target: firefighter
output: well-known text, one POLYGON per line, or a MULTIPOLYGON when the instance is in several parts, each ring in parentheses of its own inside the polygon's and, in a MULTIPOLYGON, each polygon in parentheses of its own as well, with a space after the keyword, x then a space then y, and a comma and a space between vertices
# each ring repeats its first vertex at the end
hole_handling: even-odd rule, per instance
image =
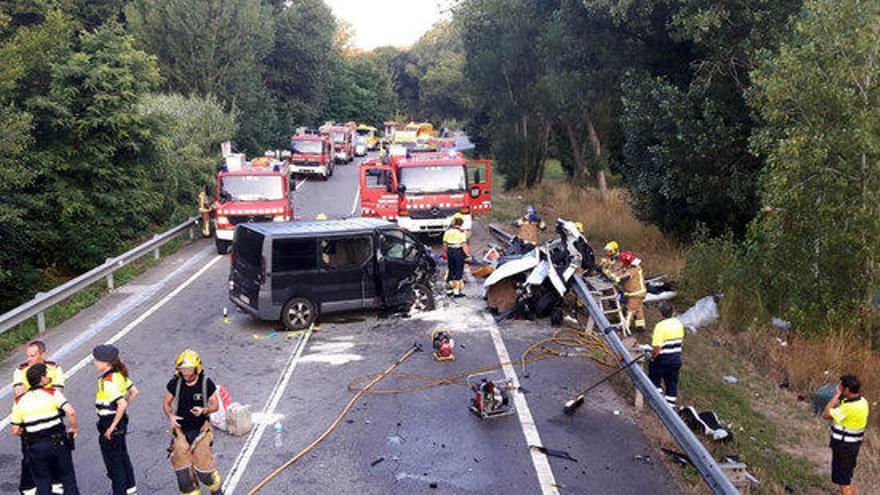
POLYGON ((682 364, 681 355, 684 332, 684 326, 677 318, 673 317, 674 309, 672 305, 665 301, 660 303, 659 308, 661 315, 664 319, 657 323, 654 328, 651 341, 652 353, 649 369, 649 377, 659 392, 665 396, 666 402, 673 408, 677 402, 678 385, 680 369, 682 364))
POLYGON ((24 448, 24 454, 27 459, 37 495, 50 495, 53 491, 53 478, 60 480, 64 495, 79 495, 71 453, 73 441, 78 431, 78 422, 76 412, 72 405, 67 402, 61 390, 51 387, 48 375, 48 366, 44 363, 37 363, 30 366, 25 373, 27 391, 16 400, 12 410, 11 422, 13 434, 22 437, 24 448), (68 417, 69 425, 65 431, 64 416, 68 417))
POLYGON ((463 276, 464 266, 467 259, 471 257, 467 241, 467 234, 463 228, 464 220, 462 216, 457 215, 453 218, 451 227, 444 233, 443 240, 443 247, 446 252, 447 260, 447 281, 449 285, 448 293, 454 297, 464 297, 462 292, 464 288, 463 276))
POLYGON ((206 238, 211 237, 211 225, 212 227, 211 217, 214 210, 214 206, 212 198, 210 194, 209 186, 205 185, 203 189, 199 192, 198 199, 198 208, 201 218, 201 235, 206 238))
POLYGON ((620 259, 622 271, 620 276, 615 277, 614 282, 623 284, 623 297, 626 302, 626 319, 628 328, 634 328, 636 332, 644 332, 646 326, 643 305, 644 299, 647 292, 643 272, 641 265, 641 260, 632 253, 628 251, 624 251, 620 253, 620 259))
POLYGON ((93 353, 95 367, 102 374, 98 379, 96 398, 97 427, 99 435, 99 445, 107 474, 111 481, 112 495, 132 495, 137 493, 133 467, 127 449, 126 437, 129 418, 126 411, 139 393, 130 378, 127 367, 119 358, 119 350, 113 345, 99 345, 94 348, 93 353))
POLYGON ((619 243, 613 240, 605 245, 603 249, 603 257, 599 260, 598 265, 604 275, 609 279, 614 280, 620 271, 621 267, 619 256, 619 243))
POLYGON ((832 451, 832 482, 840 486, 841 495, 856 495, 856 487, 852 480, 869 415, 869 406, 867 400, 860 395, 860 383, 857 377, 853 375, 845 375, 841 378, 834 395, 824 408, 823 418, 831 421, 830 434, 830 447, 832 451))
MULTIPOLYGON (((47 369, 48 387, 61 391, 64 387, 64 370, 54 362, 47 360, 46 344, 38 339, 27 344, 25 349, 26 361, 19 366, 13 373, 13 394, 16 399, 20 397, 30 388, 26 378, 26 373, 30 366, 40 363, 45 364, 47 369)), ((21 448, 22 456, 19 490, 23 495, 32 495, 37 492, 25 452, 24 438, 22 438, 21 448)), ((61 493, 61 484, 57 476, 53 482, 53 493, 61 493)))
POLYGON ((208 416, 219 409, 219 400, 217 394, 217 388, 212 380, 205 376, 199 353, 188 349, 178 355, 175 361, 175 376, 167 383, 163 409, 171 425, 171 437, 170 458, 177 480, 180 493, 186 495, 196 495, 200 493, 199 483, 203 484, 214 495, 222 493, 220 476, 216 469, 216 462, 212 450, 213 436, 208 416))
POLYGON ((534 206, 529 206, 526 211, 525 215, 514 222, 518 230, 517 237, 524 242, 532 246, 536 246, 538 242, 538 230, 546 230, 547 226, 540 218, 534 206))

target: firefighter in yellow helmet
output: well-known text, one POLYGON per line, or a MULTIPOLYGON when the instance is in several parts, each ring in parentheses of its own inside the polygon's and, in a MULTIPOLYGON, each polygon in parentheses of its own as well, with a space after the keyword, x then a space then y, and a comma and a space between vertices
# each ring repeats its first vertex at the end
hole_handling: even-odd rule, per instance
POLYGON ((599 260, 598 265, 604 275, 614 282, 620 274, 622 267, 619 257, 619 246, 618 242, 612 240, 605 245, 603 251, 603 257, 599 260))
POLYGON ((523 216, 515 221, 514 224, 517 228, 517 237, 523 242, 532 246, 536 246, 538 242, 539 230, 546 230, 547 226, 538 215, 537 210, 534 206, 529 206, 523 216))
POLYGON ((163 406, 164 413, 170 422, 171 448, 171 463, 175 473, 180 493, 184 495, 196 495, 200 493, 199 482, 213 494, 221 494, 221 479, 216 467, 216 462, 212 449, 213 435, 208 416, 219 409, 219 400, 216 386, 212 380, 205 376, 200 356, 197 352, 187 349, 177 356, 175 363, 175 376, 168 382, 163 406))
POLYGON ((206 185, 199 193, 198 198, 198 208, 201 219, 200 225, 201 231, 201 235, 206 238, 211 237, 211 233, 212 223, 211 218, 215 206, 209 192, 209 186, 206 185))

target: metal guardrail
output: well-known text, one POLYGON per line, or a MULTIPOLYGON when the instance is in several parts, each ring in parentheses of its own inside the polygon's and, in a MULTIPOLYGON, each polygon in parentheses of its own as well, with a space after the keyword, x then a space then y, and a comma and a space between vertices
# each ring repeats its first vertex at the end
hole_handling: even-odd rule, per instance
MULTIPOLYGON (((643 396, 678 444, 685 452, 713 493, 727 495, 739 494, 739 492, 712 456, 679 416, 667 403, 665 399, 657 390, 641 367, 631 366, 626 371, 636 388, 643 396)), ((584 305, 599 330, 602 337, 617 355, 622 356, 622 362, 632 362, 633 358, 629 351, 620 339, 596 301, 591 297, 589 289, 580 275, 574 275, 572 289, 584 305)), ((514 237, 496 225, 491 223, 488 230, 501 241, 509 244, 514 237)))
POLYGON ((102 279, 106 279, 108 289, 112 290, 114 286, 114 272, 136 260, 152 252, 155 258, 159 259, 161 247, 175 238, 187 229, 191 240, 194 236, 194 228, 198 223, 199 217, 192 217, 185 222, 161 234, 156 235, 148 241, 114 258, 109 258, 101 265, 45 293, 39 293, 31 300, 5 313, 0 316, 0 335, 32 317, 36 316, 39 333, 44 332, 46 327, 44 312, 51 307, 65 300, 102 279))

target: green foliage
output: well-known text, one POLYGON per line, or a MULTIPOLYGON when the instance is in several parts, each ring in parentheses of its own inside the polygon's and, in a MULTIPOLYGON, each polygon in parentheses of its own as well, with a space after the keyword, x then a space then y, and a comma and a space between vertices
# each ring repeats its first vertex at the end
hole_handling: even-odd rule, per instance
POLYGON ((812 328, 844 319, 857 320, 859 304, 870 305, 880 285, 877 255, 880 250, 880 77, 880 4, 855 0, 809 0, 793 31, 776 52, 762 52, 762 62, 752 75, 756 85, 749 101, 766 124, 754 133, 752 143, 756 152, 768 160, 761 182, 762 214, 752 223, 749 234, 750 244, 762 263, 756 269, 763 291, 770 295, 767 308, 812 328))
POLYGON ((265 70, 263 60, 274 47, 274 25, 272 7, 257 0, 136 0, 125 9, 130 32, 136 37, 139 47, 157 57, 167 89, 184 94, 204 95, 213 94, 222 98, 228 107, 235 107, 241 111, 238 146, 253 153, 262 151, 277 141, 272 98, 263 81, 265 70))
POLYGON ((367 123, 378 126, 393 115, 396 107, 396 96, 393 90, 390 75, 373 59, 363 56, 352 56, 341 61, 328 93, 328 101, 322 114, 323 120, 332 120, 340 122, 353 121, 367 123))

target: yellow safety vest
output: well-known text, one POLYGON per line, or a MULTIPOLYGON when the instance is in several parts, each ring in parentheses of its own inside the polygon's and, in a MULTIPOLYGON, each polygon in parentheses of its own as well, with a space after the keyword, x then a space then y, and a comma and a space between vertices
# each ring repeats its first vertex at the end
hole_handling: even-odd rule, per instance
POLYGON ((833 420, 831 427, 831 436, 832 442, 837 441, 847 443, 861 443, 863 439, 868 420, 869 408, 868 402, 862 397, 858 397, 852 400, 842 399, 840 404, 836 408, 832 408, 829 412, 833 420))
POLYGON ((449 248, 461 248, 466 244, 467 240, 467 234, 463 231, 454 227, 449 229, 445 232, 443 237, 443 241, 447 246, 449 248))
POLYGON ((51 388, 40 388, 30 390, 16 400, 12 410, 11 423, 23 428, 26 435, 50 435, 64 432, 64 425, 62 419, 62 408, 67 402, 62 392, 51 388))
POLYGON ((96 412, 99 417, 108 416, 115 416, 117 409, 117 402, 125 397, 129 390, 133 385, 132 381, 118 372, 107 372, 98 381, 98 385, 96 395, 96 412))
MULTIPOLYGON (((46 386, 48 388, 63 389, 65 384, 64 376, 64 372, 62 368, 54 362, 46 360, 45 364, 47 369, 46 374, 49 380, 46 386)), ((26 391, 30 390, 30 386, 26 378, 26 371, 32 366, 27 363, 23 363, 14 371, 13 378, 13 388, 20 385, 24 387, 26 391)))
POLYGON ((681 353, 684 334, 684 325, 676 318, 668 318, 657 323, 654 328, 652 338, 652 347, 661 347, 660 355, 672 355, 681 353))

